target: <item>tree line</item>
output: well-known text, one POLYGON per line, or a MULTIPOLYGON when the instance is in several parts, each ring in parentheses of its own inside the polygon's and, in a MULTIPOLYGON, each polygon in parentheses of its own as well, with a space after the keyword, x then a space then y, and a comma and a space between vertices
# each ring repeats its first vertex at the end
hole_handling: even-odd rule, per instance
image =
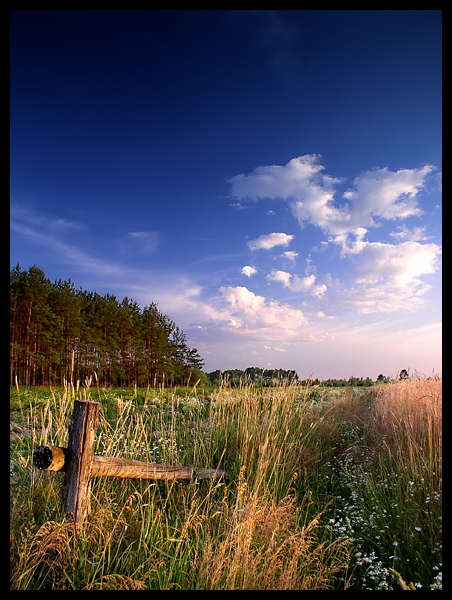
MULTIPOLYGON (((244 385, 252 384, 258 387, 265 387, 278 386, 297 383, 303 387, 321 386, 326 387, 370 387, 376 383, 369 377, 351 377, 347 380, 343 379, 333 379, 321 380, 317 378, 300 379, 295 370, 275 369, 267 369, 256 367, 248 367, 244 370, 240 369, 231 369, 223 371, 218 370, 207 373, 207 379, 213 385, 220 385, 232 387, 238 387, 244 385)), ((380 374, 376 381, 383 383, 389 382, 390 378, 380 374)), ((401 373, 407 373, 404 369, 401 373)))
POLYGON ((120 301, 113 295, 75 289, 73 281, 56 280, 53 284, 36 264, 25 271, 17 264, 10 272, 10 385, 61 385, 65 382, 85 382, 95 374, 102 385, 121 386, 156 386, 161 384, 178 385, 194 384, 206 375, 202 372, 204 362, 197 350, 188 346, 185 334, 170 317, 160 312, 155 302, 141 309, 138 303, 126 297, 120 301))
POLYGON ((298 375, 295 370, 275 369, 266 369, 258 367, 248 367, 244 370, 240 369, 231 369, 223 371, 218 370, 207 373, 207 378, 210 383, 214 385, 222 385, 234 387, 251 384, 261 387, 266 387, 294 383, 298 381, 298 375))

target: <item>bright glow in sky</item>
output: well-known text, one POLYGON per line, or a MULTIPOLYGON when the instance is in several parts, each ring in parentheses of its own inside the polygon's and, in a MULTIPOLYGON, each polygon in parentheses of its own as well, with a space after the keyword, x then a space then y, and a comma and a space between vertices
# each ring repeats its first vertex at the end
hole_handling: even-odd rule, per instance
POLYGON ((156 10, 15 10, 11 13, 10 164, 10 266, 40 267, 51 281, 72 279, 75 287, 135 300, 143 308, 154 302, 187 335, 187 342, 205 360, 205 372, 248 367, 295 369, 300 377, 334 378, 396 376, 402 368, 423 375, 442 374, 441 258, 442 254, 442 13, 438 10, 156 10))

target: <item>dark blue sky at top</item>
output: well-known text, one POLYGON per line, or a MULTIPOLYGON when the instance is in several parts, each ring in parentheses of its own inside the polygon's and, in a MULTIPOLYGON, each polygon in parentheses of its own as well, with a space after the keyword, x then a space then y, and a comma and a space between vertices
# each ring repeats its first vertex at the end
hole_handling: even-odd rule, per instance
POLYGON ((306 152, 317 152, 320 138, 324 157, 334 156, 335 166, 342 176, 352 176, 369 167, 369 155, 383 167, 403 151, 408 158, 406 168, 431 159, 441 131, 439 98, 435 96, 442 66, 434 59, 441 44, 432 26, 430 36, 425 36, 424 20, 440 21, 440 11, 401 11, 370 11, 282 11, 281 17, 292 36, 269 25, 269 15, 237 11, 113 11, 13 11, 11 21, 11 121, 13 132, 11 148, 12 180, 52 181, 54 192, 75 203, 72 181, 83 176, 87 194, 112 210, 112 188, 128 189, 138 205, 162 185, 172 198, 193 193, 189 201, 208 202, 217 194, 228 192, 225 178, 267 163, 284 164, 303 147, 306 152), (410 140, 423 136, 425 149, 410 148, 410 140), (378 120, 394 122, 392 131, 378 125, 378 120), (123 181, 123 171, 130 169, 130 181, 123 181), (424 104, 425 110, 422 122, 417 117, 424 104), (432 97, 439 111, 431 111, 432 97), (282 148, 274 141, 284 139, 282 148))

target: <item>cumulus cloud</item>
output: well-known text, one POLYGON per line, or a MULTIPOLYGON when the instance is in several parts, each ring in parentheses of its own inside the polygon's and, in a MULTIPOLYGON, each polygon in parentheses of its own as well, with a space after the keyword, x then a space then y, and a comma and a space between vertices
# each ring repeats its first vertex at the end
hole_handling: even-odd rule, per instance
POLYGON ((280 232, 275 232, 277 233, 264 234, 253 240, 250 240, 247 244, 250 250, 264 249, 268 250, 273 248, 277 246, 287 246, 292 240, 296 236, 280 232))
POLYGON ((310 274, 310 275, 303 277, 296 275, 293 276, 291 285, 290 287, 292 291, 299 292, 303 292, 305 293, 313 290, 316 279, 316 277, 314 274, 310 274))
POLYGON ((320 285, 313 286, 312 293, 313 296, 317 298, 323 297, 327 290, 328 289, 326 284, 318 284, 320 285))
POLYGON ((243 286, 228 287, 222 286, 219 291, 229 305, 231 313, 229 325, 244 335, 260 335, 272 340, 289 339, 299 334, 300 329, 307 325, 308 321, 301 310, 292 307, 272 300, 268 301, 262 296, 257 295, 243 286))
POLYGON ((423 282, 424 277, 436 273, 439 269, 441 249, 437 244, 421 244, 417 242, 406 241, 400 244, 387 244, 379 242, 364 243, 359 253, 352 254, 351 259, 355 267, 356 275, 353 284, 345 290, 337 290, 335 301, 337 305, 347 306, 359 314, 387 313, 400 311, 407 312, 413 312, 425 306, 426 302, 425 295, 432 289, 430 284, 423 282))
POLYGON ((246 198, 257 199, 261 198, 280 199, 298 198, 301 193, 306 191, 313 182, 321 180, 320 172, 325 168, 319 164, 320 155, 304 155, 291 160, 284 166, 276 165, 256 167, 249 175, 241 174, 233 177, 228 180, 232 187, 232 192, 235 197, 242 199, 246 198))
POLYGON ((322 297, 327 290, 327 286, 325 284, 315 285, 316 280, 316 276, 313 274, 303 277, 298 276, 282 270, 273 270, 266 277, 267 280, 273 282, 280 282, 285 287, 294 292, 310 293, 315 297, 322 297))
POLYGON ((350 237, 345 233, 339 234, 335 236, 330 237, 328 241, 332 242, 340 246, 342 251, 342 257, 352 254, 357 254, 361 252, 367 243, 364 238, 367 232, 367 229, 359 227, 353 232, 354 240, 350 241, 350 237))
POLYGON ((292 276, 291 274, 285 271, 279 270, 272 270, 271 273, 266 276, 266 280, 273 282, 281 282, 284 287, 290 287, 292 276))
POLYGON ((387 167, 374 169, 363 173, 354 179, 352 185, 343 195, 342 203, 335 200, 336 187, 344 180, 324 173, 325 168, 320 163, 321 155, 301 155, 289 161, 285 166, 275 165, 258 167, 247 175, 241 174, 229 179, 233 195, 237 198, 257 200, 261 198, 282 199, 288 201, 294 215, 302 226, 309 223, 321 228, 324 232, 333 236, 346 236, 367 228, 379 226, 382 220, 402 219, 422 214, 416 198, 424 187, 428 177, 435 169, 431 164, 418 169, 402 169, 396 172, 390 171, 387 167))
POLYGON ((417 203, 416 197, 425 184, 426 176, 433 171, 434 167, 429 164, 420 169, 403 169, 392 173, 388 168, 376 169, 364 173, 354 179, 354 188, 346 191, 343 196, 350 200, 353 206, 352 212, 355 219, 361 226, 375 226, 375 219, 382 218, 388 220, 420 215, 421 211, 417 203))
POLYGON ((364 244, 359 255, 354 257, 353 261, 357 272, 356 282, 370 284, 382 281, 395 288, 403 288, 418 282, 421 276, 433 274, 437 271, 439 258, 441 250, 437 244, 420 244, 416 242, 406 242, 396 245, 386 244, 379 242, 368 243, 364 244))
POLYGON ((247 276, 247 277, 251 277, 253 275, 257 272, 257 269, 256 268, 252 266, 247 265, 242 268, 241 273, 247 276))

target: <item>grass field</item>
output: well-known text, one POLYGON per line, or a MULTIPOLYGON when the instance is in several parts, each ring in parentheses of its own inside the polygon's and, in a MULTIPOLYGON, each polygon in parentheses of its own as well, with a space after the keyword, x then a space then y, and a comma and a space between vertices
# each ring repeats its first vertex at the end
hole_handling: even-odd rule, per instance
POLYGON ((442 380, 417 378, 364 388, 311 388, 294 385, 262 389, 252 387, 208 389, 104 389, 99 386, 74 388, 10 388, 10 588, 16 590, 100 590, 104 589, 191 590, 343 590, 442 589, 442 437, 442 380), (172 482, 100 477, 93 479, 90 501, 92 510, 89 520, 81 529, 65 519, 62 500, 63 473, 40 471, 33 466, 33 450, 40 445, 67 446, 69 424, 76 397, 101 403, 94 454, 167 464, 227 470, 228 479, 172 482))

